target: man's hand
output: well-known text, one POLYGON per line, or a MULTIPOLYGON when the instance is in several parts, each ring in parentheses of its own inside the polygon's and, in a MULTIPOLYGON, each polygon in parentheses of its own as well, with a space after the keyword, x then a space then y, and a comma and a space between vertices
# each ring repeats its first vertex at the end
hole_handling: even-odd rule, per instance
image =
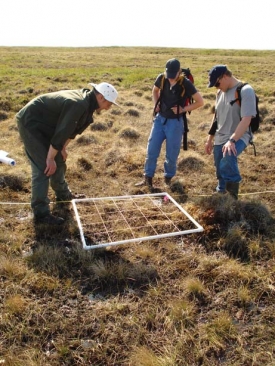
POLYGON ((47 175, 45 176, 50 176, 54 174, 56 170, 57 167, 56 164, 55 160, 52 158, 47 158, 46 161, 46 168, 44 172, 47 175))
POLYGON ((237 151, 235 145, 235 143, 230 141, 228 141, 223 147, 222 149, 223 155, 224 158, 226 155, 226 154, 231 155, 233 153, 236 157, 237 155, 237 151))
POLYGON ((155 107, 154 111, 156 114, 159 113, 160 109, 160 105, 159 104, 155 107))
POLYGON ((52 145, 51 144, 47 155, 46 162, 46 168, 44 171, 44 173, 48 176, 50 176, 54 174, 57 168, 55 160, 55 156, 57 155, 58 151, 59 150, 54 149, 52 145))
POLYGON ((213 148, 213 144, 212 140, 207 140, 205 144, 205 153, 209 155, 212 153, 213 148))
POLYGON ((178 108, 177 104, 175 107, 174 105, 171 109, 175 115, 176 114, 177 114, 179 110, 179 112, 179 114, 186 112, 183 110, 185 109, 180 106, 179 105, 179 109, 178 108))

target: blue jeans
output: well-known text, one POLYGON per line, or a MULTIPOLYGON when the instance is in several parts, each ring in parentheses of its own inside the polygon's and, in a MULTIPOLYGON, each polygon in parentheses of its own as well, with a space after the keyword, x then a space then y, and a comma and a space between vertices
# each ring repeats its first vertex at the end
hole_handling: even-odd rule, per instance
POLYGON ((154 177, 155 172, 157 164, 157 160, 161 150, 162 144, 166 139, 166 153, 164 165, 164 176, 171 178, 176 174, 176 169, 177 161, 180 151, 181 143, 184 130, 183 123, 183 119, 181 116, 178 121, 178 119, 167 119, 159 114, 157 114, 154 120, 150 135, 148 141, 147 150, 147 154, 144 167, 145 175, 149 177, 154 177))
POLYGON ((239 183, 242 179, 239 171, 238 164, 238 156, 246 149, 246 144, 242 140, 238 140, 235 145, 237 152, 237 157, 233 154, 229 155, 228 153, 224 158, 223 155, 222 149, 224 145, 214 145, 214 162, 216 169, 216 175, 218 180, 218 184, 215 191, 221 192, 225 192, 226 182, 232 182, 239 183))

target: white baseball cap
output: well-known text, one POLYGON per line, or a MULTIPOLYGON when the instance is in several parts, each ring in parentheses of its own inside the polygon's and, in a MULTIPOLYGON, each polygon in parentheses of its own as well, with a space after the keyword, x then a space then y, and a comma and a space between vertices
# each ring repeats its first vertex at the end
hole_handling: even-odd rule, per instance
POLYGON ((103 82, 99 84, 90 83, 89 85, 91 85, 101 94, 102 94, 105 99, 110 102, 118 106, 119 106, 115 101, 118 95, 118 93, 116 89, 111 84, 104 82, 103 82))

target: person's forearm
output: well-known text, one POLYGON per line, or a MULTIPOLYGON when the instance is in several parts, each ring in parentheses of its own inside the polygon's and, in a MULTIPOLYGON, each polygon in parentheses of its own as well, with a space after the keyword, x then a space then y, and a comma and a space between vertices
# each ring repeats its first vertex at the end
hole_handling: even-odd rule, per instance
POLYGON ((185 105, 183 109, 184 111, 185 112, 190 112, 201 107, 202 105, 203 107, 203 102, 202 100, 200 101, 196 101, 193 103, 186 106, 185 105))
POLYGON ((212 135, 208 135, 207 137, 207 141, 205 142, 210 143, 208 142, 213 143, 214 139, 214 136, 212 135))
POLYGON ((208 135, 207 139, 205 143, 205 152, 210 155, 212 151, 213 147, 213 143, 214 137, 213 135, 208 135))
POLYGON ((154 85, 152 92, 152 98, 154 105, 156 104, 159 98, 160 94, 160 89, 155 86, 154 85))
POLYGON ((184 112, 190 112, 203 106, 204 104, 203 98, 199 92, 196 92, 192 97, 194 101, 194 102, 184 107, 184 112))
POLYGON ((63 147, 63 149, 67 147, 68 145, 72 140, 73 139, 68 139, 65 143, 63 147))
POLYGON ((50 147, 48 151, 47 158, 48 159, 49 159, 53 160, 57 154, 58 152, 58 150, 54 149, 52 145, 50 145, 50 147))
POLYGON ((230 137, 231 138, 237 141, 242 137, 247 130, 249 126, 251 121, 251 117, 243 117, 239 124, 238 125, 235 131, 230 137))

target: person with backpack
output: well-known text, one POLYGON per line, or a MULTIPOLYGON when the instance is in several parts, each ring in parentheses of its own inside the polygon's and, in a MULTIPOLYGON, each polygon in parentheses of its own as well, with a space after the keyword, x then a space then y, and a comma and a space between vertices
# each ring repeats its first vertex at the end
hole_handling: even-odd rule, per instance
POLYGON ((164 165, 164 176, 165 184, 170 185, 171 179, 175 176, 177 161, 180 151, 181 143, 184 130, 184 120, 186 117, 186 113, 201 107, 204 103, 201 95, 197 90, 193 83, 186 77, 182 73, 181 65, 179 60, 174 58, 167 61, 164 73, 159 74, 156 79, 152 90, 152 94, 154 105, 154 113, 153 124, 148 141, 146 158, 144 168, 144 180, 135 186, 146 185, 151 191, 153 188, 153 179, 157 164, 157 160, 161 150, 162 144, 166 139, 166 153, 164 165), (185 102, 191 98, 195 101, 190 104, 185 102))
POLYGON ((242 178, 241 177, 238 165, 238 157, 253 139, 253 137, 250 125, 253 116, 257 115, 256 106, 256 96, 252 87, 248 84, 244 84, 240 91, 240 97, 236 96, 238 87, 243 83, 235 77, 226 65, 215 65, 209 72, 209 80, 208 87, 215 87, 218 89, 216 99, 215 108, 215 112, 212 123, 205 146, 205 152, 210 155, 213 149, 214 157, 214 161, 218 183, 216 189, 217 192, 222 193, 228 192, 233 198, 238 199, 239 187, 242 178))
POLYGON ((116 99, 118 94, 115 88, 110 84, 104 82, 99 84, 92 84, 92 89, 63 90, 49 93, 38 96, 32 100, 27 104, 17 113, 16 118, 20 136, 23 142, 27 156, 31 164, 32 176, 32 182, 31 205, 33 211, 35 223, 39 223, 53 225, 59 225, 64 223, 64 219, 51 214, 49 205, 50 201, 48 197, 49 184, 54 191, 57 202, 68 201, 79 197, 75 197, 70 190, 65 178, 67 153, 66 149, 70 141, 83 132, 93 121, 93 112, 99 113, 103 110, 109 110, 113 104, 117 104, 116 99))

